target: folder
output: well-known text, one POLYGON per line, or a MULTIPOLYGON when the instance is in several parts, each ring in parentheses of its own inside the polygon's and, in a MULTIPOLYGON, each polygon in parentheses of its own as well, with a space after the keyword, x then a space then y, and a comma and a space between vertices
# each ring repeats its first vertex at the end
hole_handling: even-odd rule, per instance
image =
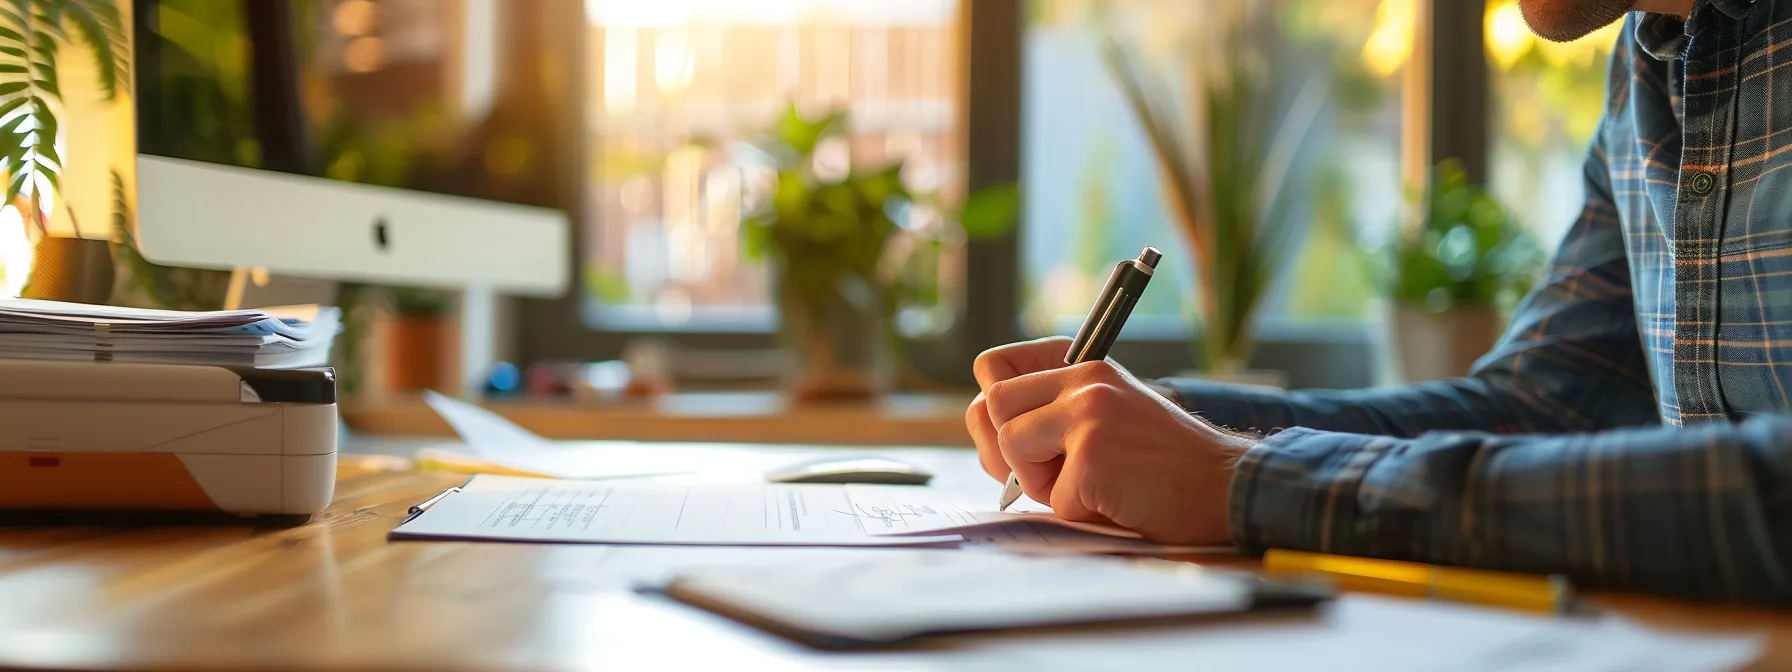
POLYGON ((1208 617, 1273 609, 1308 609, 1333 597, 1329 589, 1315 583, 1269 581, 1255 574, 1210 569, 1184 563, 1086 556, 1026 556, 1003 553, 960 551, 885 551, 877 556, 846 561, 822 559, 771 566, 735 565, 680 570, 666 585, 649 587, 670 597, 817 648, 844 649, 891 646, 924 636, 1072 625, 1208 617))

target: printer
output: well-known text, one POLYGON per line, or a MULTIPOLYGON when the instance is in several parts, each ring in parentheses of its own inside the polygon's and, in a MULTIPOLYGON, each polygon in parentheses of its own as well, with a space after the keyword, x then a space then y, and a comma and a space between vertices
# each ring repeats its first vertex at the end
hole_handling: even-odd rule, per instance
POLYGON ((331 501, 335 478, 338 420, 334 374, 330 369, 285 370, 219 366, 132 364, 111 362, 0 360, 0 510, 95 510, 217 511, 245 515, 310 515, 323 511, 331 501))

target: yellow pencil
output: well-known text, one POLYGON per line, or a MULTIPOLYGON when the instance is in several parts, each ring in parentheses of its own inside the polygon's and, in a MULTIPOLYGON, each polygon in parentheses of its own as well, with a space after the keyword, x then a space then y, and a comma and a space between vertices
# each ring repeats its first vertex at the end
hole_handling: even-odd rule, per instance
POLYGON ((1427 564, 1300 552, 1275 549, 1267 552, 1264 559, 1264 572, 1274 575, 1318 574, 1329 578, 1341 589, 1411 597, 1426 597, 1533 612, 1558 613, 1568 610, 1572 601, 1572 590, 1566 577, 1558 575, 1538 575, 1432 566, 1427 564))
POLYGON ((512 468, 481 460, 444 451, 426 449, 419 452, 415 458, 416 469, 423 471, 442 471, 471 474, 485 474, 537 478, 556 478, 551 475, 512 468))

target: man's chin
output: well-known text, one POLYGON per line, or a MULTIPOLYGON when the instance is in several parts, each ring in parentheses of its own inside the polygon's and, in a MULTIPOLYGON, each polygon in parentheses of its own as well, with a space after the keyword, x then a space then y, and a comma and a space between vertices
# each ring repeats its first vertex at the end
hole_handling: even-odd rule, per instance
POLYGON ((1544 39, 1560 42, 1566 42, 1576 40, 1620 19, 1635 5, 1634 0, 1519 0, 1520 9, 1532 31, 1544 39))

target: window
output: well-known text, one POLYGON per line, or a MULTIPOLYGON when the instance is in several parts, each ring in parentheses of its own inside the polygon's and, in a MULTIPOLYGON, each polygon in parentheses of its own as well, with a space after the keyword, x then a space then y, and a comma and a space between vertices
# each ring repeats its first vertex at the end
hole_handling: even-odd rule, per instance
POLYGON ((906 157, 909 186, 949 186, 962 179, 962 152, 955 151, 957 4, 954 0, 795 0, 747 3, 719 0, 589 0, 590 83, 586 92, 586 121, 591 144, 585 199, 582 314, 587 327, 608 331, 767 331, 774 322, 766 272, 743 256, 738 237, 741 214, 763 190, 762 177, 732 166, 722 148, 766 126, 790 103, 810 112, 846 108, 851 114, 850 141, 839 149, 841 164, 906 157))
MULTIPOLYGON (((1024 46, 1024 173, 1027 221, 1022 243, 1024 321, 1032 334, 1059 333, 1076 328, 1116 260, 1131 257, 1147 244, 1166 248, 1162 289, 1145 295, 1128 333, 1185 338, 1196 307, 1191 256, 1166 208, 1152 151, 1101 53, 1104 25, 1132 45, 1164 81, 1181 82, 1189 41, 1203 40, 1222 4, 1164 0, 1119 4, 1090 0, 1034 0, 1024 46)), ((1356 252, 1358 235, 1384 236, 1398 216, 1402 196, 1400 71, 1412 51, 1413 0, 1296 0, 1257 7, 1273 14, 1271 31, 1262 37, 1280 109, 1285 113, 1306 85, 1318 86, 1324 100, 1297 153, 1290 195, 1309 204, 1291 215, 1309 225, 1303 248, 1285 266, 1292 270, 1264 305, 1262 332, 1296 324, 1363 321, 1373 292, 1356 252)))
MULTIPOLYGON (((1137 316, 1117 354, 1143 375, 1163 375, 1188 366, 1192 286, 1183 243, 1164 217, 1155 166, 1101 58, 1092 16, 1109 8, 1160 41, 1163 26, 1195 26, 1210 5, 1182 0, 982 0, 977 1, 785 0, 775 3, 739 3, 722 0, 588 0, 581 96, 589 142, 581 200, 578 258, 583 286, 576 299, 526 305, 517 344, 524 359, 610 359, 644 336, 696 348, 766 347, 776 314, 767 300, 767 273, 743 258, 737 240, 738 214, 753 197, 754 177, 731 169, 715 147, 750 136, 792 100, 812 110, 847 104, 856 119, 848 149, 853 160, 919 156, 925 178, 953 197, 970 182, 984 186, 1019 180, 1026 197, 1015 239, 969 244, 942 296, 962 297, 967 307, 955 328, 911 351, 942 381, 964 373, 977 349, 1022 336, 1073 330, 1112 264, 1148 244, 1163 246, 1176 262, 1137 316)), ((1363 343, 1374 292, 1356 253, 1358 237, 1391 230, 1403 200, 1406 62, 1412 57, 1416 0, 1280 0, 1272 3, 1274 59, 1305 81, 1321 81, 1325 101, 1298 156, 1302 175, 1295 193, 1310 231, 1263 310, 1264 366, 1287 371, 1297 386, 1365 385, 1374 377, 1363 343)))
POLYGON ((1611 50, 1621 32, 1622 22, 1613 24, 1573 43, 1554 43, 1536 38, 1526 26, 1516 0, 1497 0, 1488 4, 1485 27, 1488 65, 1491 69, 1495 110, 1490 179, 1491 190, 1535 232, 1546 247, 1552 247, 1576 219, 1584 203, 1582 171, 1588 145, 1604 111, 1606 73, 1611 50))

